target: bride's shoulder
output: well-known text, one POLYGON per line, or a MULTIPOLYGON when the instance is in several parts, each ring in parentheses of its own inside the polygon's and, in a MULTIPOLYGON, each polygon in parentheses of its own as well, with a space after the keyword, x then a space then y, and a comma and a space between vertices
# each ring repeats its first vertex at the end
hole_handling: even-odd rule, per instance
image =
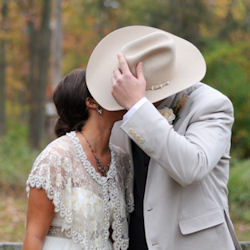
POLYGON ((73 156, 74 152, 73 144, 71 140, 67 135, 64 135, 57 138, 52 141, 41 151, 36 160, 37 161, 47 158, 53 159, 58 158, 56 159, 70 158, 73 156))
POLYGON ((47 148, 52 149, 58 149, 66 151, 73 148, 73 144, 72 141, 67 134, 62 136, 61 136, 50 142, 47 146, 47 148))

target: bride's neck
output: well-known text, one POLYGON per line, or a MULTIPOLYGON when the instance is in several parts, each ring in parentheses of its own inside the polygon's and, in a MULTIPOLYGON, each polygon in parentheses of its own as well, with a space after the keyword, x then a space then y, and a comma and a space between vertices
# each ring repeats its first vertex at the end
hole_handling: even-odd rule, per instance
POLYGON ((91 144, 91 145, 95 150, 97 154, 101 155, 106 154, 109 150, 109 141, 113 124, 106 123, 102 121, 98 121, 90 119, 86 123, 82 129, 81 133, 85 134, 84 135, 91 144))

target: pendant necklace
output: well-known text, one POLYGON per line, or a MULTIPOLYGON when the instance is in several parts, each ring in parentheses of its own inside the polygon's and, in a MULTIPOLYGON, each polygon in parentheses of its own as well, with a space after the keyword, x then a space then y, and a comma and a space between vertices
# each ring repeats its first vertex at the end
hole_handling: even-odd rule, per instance
POLYGON ((98 157, 97 157, 95 152, 93 148, 88 140, 85 135, 81 132, 80 132, 83 137, 88 145, 95 159, 97 166, 98 169, 105 177, 109 169, 110 164, 105 165, 107 166, 102 165, 102 164, 98 157))

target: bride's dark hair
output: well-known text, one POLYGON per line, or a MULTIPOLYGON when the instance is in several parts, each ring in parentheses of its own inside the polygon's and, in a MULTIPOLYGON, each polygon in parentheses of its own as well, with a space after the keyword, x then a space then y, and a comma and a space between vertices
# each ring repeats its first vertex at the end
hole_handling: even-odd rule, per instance
POLYGON ((85 74, 85 70, 81 69, 76 69, 71 72, 63 79, 59 83, 54 92, 53 96, 53 100, 57 110, 59 117, 55 126, 55 134, 59 137, 66 134, 67 132, 74 131, 81 131, 81 130, 89 116, 88 111, 86 105, 86 97, 92 97, 88 90, 86 85, 85 74))

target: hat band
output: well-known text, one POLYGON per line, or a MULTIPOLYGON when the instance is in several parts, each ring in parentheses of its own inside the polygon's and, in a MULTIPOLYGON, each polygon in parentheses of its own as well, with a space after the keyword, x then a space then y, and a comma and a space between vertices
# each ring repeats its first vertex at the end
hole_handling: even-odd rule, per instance
POLYGON ((154 85, 153 85, 149 87, 146 88, 146 90, 156 90, 161 89, 170 84, 170 81, 166 81, 160 84, 154 85))

